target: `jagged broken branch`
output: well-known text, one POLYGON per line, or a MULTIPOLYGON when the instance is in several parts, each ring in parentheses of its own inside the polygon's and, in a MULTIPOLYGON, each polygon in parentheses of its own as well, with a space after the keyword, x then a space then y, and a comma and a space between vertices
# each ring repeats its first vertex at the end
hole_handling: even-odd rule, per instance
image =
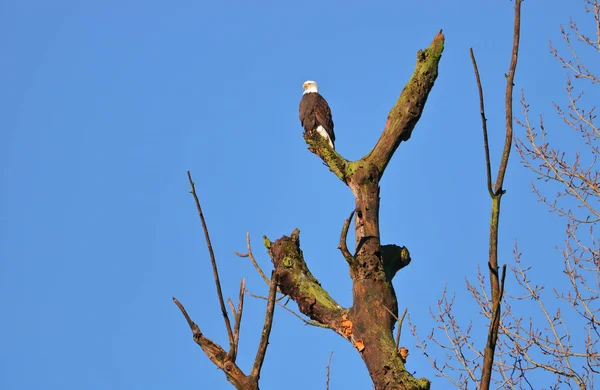
POLYGON ((300 312, 321 324, 342 334, 339 328, 339 321, 345 311, 327 292, 309 270, 304 259, 300 246, 299 237, 300 231, 296 228, 290 236, 284 236, 274 242, 265 237, 265 243, 279 278, 279 284, 282 293, 290 296, 298 305, 300 312))

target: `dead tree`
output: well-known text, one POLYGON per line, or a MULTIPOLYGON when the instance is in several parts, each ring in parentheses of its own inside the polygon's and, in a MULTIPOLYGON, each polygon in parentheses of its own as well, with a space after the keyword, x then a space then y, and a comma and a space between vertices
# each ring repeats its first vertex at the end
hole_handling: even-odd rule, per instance
MULTIPOLYGON (((274 241, 265 237, 264 242, 274 266, 268 302, 267 318, 255 364, 251 374, 245 375, 234 362, 242 308, 241 302, 238 310, 233 310, 236 325, 232 331, 220 289, 219 279, 206 228, 205 232, 211 255, 219 299, 231 346, 228 352, 205 337, 176 300, 192 330, 194 338, 215 365, 225 372, 228 380, 239 389, 257 389, 260 370, 268 338, 277 284, 280 292, 288 296, 298 304, 299 311, 310 318, 313 323, 332 330, 351 342, 364 360, 376 389, 429 389, 430 383, 426 378, 416 379, 405 368, 406 350, 399 351, 392 332, 398 313, 397 295, 392 285, 392 279, 398 271, 409 264, 411 260, 408 248, 394 244, 382 245, 380 241, 379 222, 379 183, 391 159, 401 142, 408 140, 423 111, 428 96, 438 75, 438 66, 444 47, 444 37, 440 30, 429 47, 418 52, 415 70, 389 114, 383 133, 374 147, 367 155, 356 161, 348 161, 336 151, 316 132, 305 132, 304 137, 310 151, 320 157, 329 169, 350 188, 355 198, 355 208, 343 225, 339 248, 348 265, 353 283, 353 305, 349 308, 342 308, 310 272, 300 247, 299 229, 274 241), (347 246, 346 238, 353 216, 356 240, 353 253, 347 246)), ((202 220, 200 205, 196 203, 202 220)))
POLYGON ((316 132, 305 133, 305 138, 310 150, 322 159, 332 172, 350 188, 355 198, 355 209, 344 223, 341 235, 339 248, 348 264, 353 282, 353 305, 349 308, 342 308, 321 286, 311 273, 301 251, 298 230, 273 242, 265 239, 282 291, 294 300, 302 313, 351 341, 360 353, 368 369, 376 389, 429 389, 428 379, 415 379, 405 368, 396 346, 392 333, 395 320, 388 310, 398 316, 397 297, 391 282, 396 272, 408 265, 411 259, 407 248, 396 245, 382 245, 380 241, 379 222, 379 183, 391 158, 401 142, 408 140, 423 111, 428 96, 438 75, 438 65, 443 50, 444 38, 440 31, 428 48, 418 52, 415 71, 390 113, 382 135, 372 150, 364 157, 356 161, 348 161, 339 154, 316 132), (346 242, 346 235, 353 215, 356 239, 354 254, 349 251, 346 242))

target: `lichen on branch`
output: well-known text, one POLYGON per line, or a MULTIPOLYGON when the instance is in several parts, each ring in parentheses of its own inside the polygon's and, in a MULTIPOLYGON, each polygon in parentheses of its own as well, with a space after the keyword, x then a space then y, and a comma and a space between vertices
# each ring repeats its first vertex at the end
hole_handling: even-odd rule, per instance
POLYGON ((312 319, 334 330, 339 329, 339 320, 345 311, 329 294, 312 274, 308 268, 304 259, 299 240, 299 230, 295 229, 290 236, 284 236, 273 242, 265 238, 265 243, 277 274, 281 292, 291 297, 298 305, 300 311, 312 319))
POLYGON ((304 137, 310 151, 320 157, 329 168, 338 178, 344 182, 346 182, 351 172, 348 168, 350 162, 343 157, 334 149, 329 146, 326 140, 315 131, 310 132, 304 132, 304 137))
POLYGON ((364 158, 378 166, 380 179, 391 158, 401 142, 409 139, 416 124, 420 118, 429 94, 438 75, 438 66, 444 47, 444 36, 440 30, 429 47, 418 52, 415 70, 411 78, 402 91, 396 103, 389 113, 385 128, 380 138, 371 152, 364 158))

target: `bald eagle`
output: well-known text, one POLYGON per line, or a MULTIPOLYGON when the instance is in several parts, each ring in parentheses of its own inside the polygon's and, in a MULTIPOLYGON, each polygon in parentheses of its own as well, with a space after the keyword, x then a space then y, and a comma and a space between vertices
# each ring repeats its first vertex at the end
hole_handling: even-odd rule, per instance
POLYGON ((303 127, 306 132, 312 131, 316 131, 327 140, 330 146, 334 148, 335 135, 334 132, 334 124, 332 120, 331 111, 327 102, 318 92, 318 87, 316 81, 306 81, 303 85, 304 90, 302 98, 300 102, 299 111, 300 120, 303 127))

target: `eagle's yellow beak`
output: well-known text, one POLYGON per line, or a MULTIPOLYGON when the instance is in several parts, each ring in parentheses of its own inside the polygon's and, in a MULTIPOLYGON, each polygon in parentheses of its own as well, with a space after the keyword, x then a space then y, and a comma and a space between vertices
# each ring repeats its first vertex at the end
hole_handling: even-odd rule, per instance
POLYGON ((307 83, 303 83, 302 87, 305 89, 307 88, 307 83))

